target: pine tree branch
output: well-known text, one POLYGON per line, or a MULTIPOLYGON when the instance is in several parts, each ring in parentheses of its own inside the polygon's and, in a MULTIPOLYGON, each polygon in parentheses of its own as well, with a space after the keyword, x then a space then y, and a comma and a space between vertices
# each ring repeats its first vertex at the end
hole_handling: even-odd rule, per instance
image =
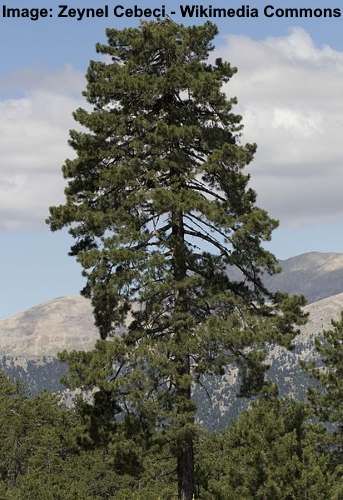
POLYGON ((214 192, 208 189, 201 185, 187 184, 186 187, 192 189, 206 193, 223 202, 223 203, 227 203, 227 200, 221 196, 214 192))
POLYGON ((122 369, 126 363, 124 360, 120 365, 115 374, 111 376, 108 378, 108 382, 115 382, 118 377, 122 369))
MULTIPOLYGON (((230 254, 225 247, 216 240, 211 237, 208 233, 201 233, 195 230, 186 224, 185 225, 185 234, 201 239, 208 242, 220 250, 222 255, 226 256, 230 263, 231 258, 230 254)), ((256 278, 249 273, 246 269, 235 262, 234 264, 250 282, 256 286, 262 293, 268 296, 271 296, 271 292, 269 292, 261 283, 260 279, 256 278)))
POLYGON ((189 213, 184 217, 195 219, 202 224, 206 225, 207 227, 221 235, 223 238, 228 239, 229 236, 223 232, 215 226, 208 221, 206 221, 195 215, 191 213, 189 213))
POLYGON ((230 258, 230 255, 226 248, 215 239, 214 239, 206 232, 207 233, 202 233, 196 230, 187 224, 185 224, 185 234, 198 238, 202 240, 206 241, 211 244, 219 250, 220 250, 221 254, 227 256, 225 257, 230 258))

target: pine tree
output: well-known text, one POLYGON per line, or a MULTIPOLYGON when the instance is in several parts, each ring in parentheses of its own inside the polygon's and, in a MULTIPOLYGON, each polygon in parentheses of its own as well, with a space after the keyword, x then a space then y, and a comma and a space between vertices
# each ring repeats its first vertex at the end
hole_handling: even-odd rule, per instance
POLYGON ((309 397, 316 415, 324 423, 331 423, 329 435, 329 439, 331 443, 330 449, 332 453, 334 464, 341 465, 343 458, 343 386, 342 382, 343 378, 343 311, 338 321, 332 321, 331 328, 324 331, 321 338, 316 339, 316 347, 321 360, 319 367, 310 366, 310 371, 320 384, 316 387, 309 390, 309 397))
MULTIPOLYGON (((28 397, 24 388, 10 381, 7 376, 0 372, 0 498, 8 500, 91 500, 109 498, 134 498, 128 493, 136 488, 137 471, 128 464, 123 475, 122 459, 131 457, 128 452, 124 458, 121 451, 127 443, 119 442, 117 434, 115 443, 101 443, 93 444, 89 435, 89 424, 87 416, 78 412, 78 408, 68 409, 61 405, 58 396, 47 393, 42 393, 34 397, 28 397)), ((163 492, 165 485, 161 484, 158 490, 163 492)), ((150 494, 151 488, 145 498, 154 498, 150 494)))
POLYGON ((283 500, 294 499, 322 500, 338 498, 335 494, 338 483, 331 470, 328 453, 324 453, 317 445, 323 439, 324 429, 317 425, 309 424, 311 412, 309 408, 301 402, 271 398, 253 403, 249 410, 241 414, 235 422, 224 432, 215 434, 206 434, 201 438, 196 450, 197 462, 197 480, 201 498, 221 500, 232 499, 238 500, 263 499, 283 500))
POLYGON ((87 74, 87 87, 84 94, 92 109, 78 109, 73 116, 83 129, 70 131, 70 143, 77 157, 64 163, 63 174, 68 181, 65 205, 50 208, 49 224, 53 231, 68 227, 75 241, 70 253, 77 258, 87 279, 83 294, 92 300, 96 322, 102 339, 113 338, 110 342, 99 342, 93 353, 64 355, 71 368, 69 384, 86 388, 97 388, 93 411, 94 433, 106 427, 106 418, 127 424, 125 432, 144 447, 167 444, 176 462, 179 499, 191 500, 194 492, 194 472, 193 444, 196 433, 195 406, 191 398, 193 384, 203 383, 205 375, 221 374, 228 363, 236 361, 242 369, 242 388, 256 393, 262 385, 265 368, 262 364, 266 342, 278 342, 289 345, 295 333, 291 324, 301 321, 299 306, 303 304, 303 299, 268 294, 261 281, 262 272, 273 273, 277 268, 275 258, 261 246, 278 223, 255 205, 256 194, 248 185, 249 176, 242 171, 253 159, 256 145, 241 143, 241 117, 231 111, 237 99, 227 97, 222 88, 237 70, 219 58, 211 65, 208 59, 217 30, 211 22, 195 27, 186 27, 167 21, 140 24, 139 28, 107 31, 108 43, 97 45, 97 51, 107 60, 91 61, 87 74), (240 278, 229 279, 227 272, 229 265, 240 271, 240 278), (118 328, 124 323, 127 329, 118 336, 118 328))
MULTIPOLYGON (((10 381, 4 374, 0 372, 0 490, 3 494, 2 498, 23 498, 18 492, 22 483, 28 481, 33 482, 44 473, 60 472, 66 456, 77 454, 79 450, 76 430, 81 423, 74 413, 60 407, 57 396, 46 393, 30 398, 25 393, 24 388, 10 381)), ((33 498, 40 498, 35 494, 33 498)))

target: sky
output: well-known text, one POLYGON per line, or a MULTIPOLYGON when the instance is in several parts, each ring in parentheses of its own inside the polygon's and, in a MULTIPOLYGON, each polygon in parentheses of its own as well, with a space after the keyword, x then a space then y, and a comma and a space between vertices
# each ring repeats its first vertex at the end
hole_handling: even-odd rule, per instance
MULTIPOLYGON (((238 67, 238 73, 225 88, 228 96, 237 96, 239 102, 236 111, 242 114, 245 127, 243 139, 259 144, 255 160, 249 168, 251 183, 258 193, 258 204, 281 222, 268 247, 279 258, 283 259, 309 251, 343 252, 343 172, 342 165, 343 97, 343 18, 319 19, 266 18, 262 15, 257 18, 213 19, 219 28, 214 55, 222 57, 238 67)), ((37 20, 0 18, 0 220, 1 256, 0 319, 58 296, 78 294, 82 286, 81 269, 67 253, 72 240, 64 232, 50 233, 44 221, 48 214, 48 206, 63 202, 64 183, 60 170, 64 160, 73 155, 67 143, 69 129, 73 127, 72 110, 85 104, 81 94, 85 84, 84 75, 90 59, 96 59, 95 42, 105 41, 104 29, 110 27, 137 26, 138 20, 120 18, 82 20, 56 18, 59 2, 41 2, 19 1, 9 7, 44 7, 53 9, 54 17, 37 20)), ((294 7, 329 8, 331 3, 317 1, 287 2, 278 0, 274 6, 279 8, 294 7)), ((216 7, 237 8, 247 4, 262 11, 267 2, 258 1, 248 4, 215 0, 210 3, 216 7)), ((69 5, 73 8, 101 7, 105 3, 75 0, 69 5)), ((188 24, 199 24, 207 19, 182 19, 176 14, 172 19, 188 24)), ((177 10, 181 2, 167 1, 167 10, 177 10)), ((160 2, 143 0, 139 5, 146 7, 158 6, 160 2)), ((126 8, 135 3, 124 1, 126 8)))

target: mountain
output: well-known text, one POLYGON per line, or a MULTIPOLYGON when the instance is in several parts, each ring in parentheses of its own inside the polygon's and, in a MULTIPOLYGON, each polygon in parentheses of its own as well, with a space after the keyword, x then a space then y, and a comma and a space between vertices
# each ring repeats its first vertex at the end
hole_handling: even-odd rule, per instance
POLYGON ((28 359, 45 356, 54 357, 62 350, 90 350, 94 345, 98 335, 92 314, 92 308, 89 300, 80 297, 63 297, 54 299, 8 318, 0 321, 0 352, 16 357, 23 356, 28 359))
MULTIPOLYGON (((94 326, 90 302, 81 297, 65 297, 53 300, 18 314, 8 319, 0 321, 0 368, 4 369, 11 377, 23 381, 30 389, 32 393, 45 389, 52 391, 64 391, 60 381, 67 368, 56 357, 58 351, 65 349, 89 350, 93 347, 98 337, 97 331, 94 326)), ((343 308, 343 293, 327 298, 305 306, 305 311, 309 313, 309 322, 302 329, 301 334, 296 338, 294 351, 288 351, 279 347, 271 347, 267 362, 271 365, 267 376, 278 384, 282 395, 292 395, 299 398, 304 397, 309 382, 306 374, 299 368, 299 360, 313 360, 314 352, 314 338, 330 325, 330 321, 337 318, 343 308)), ((221 428, 249 404, 245 398, 237 398, 238 386, 238 369, 231 365, 223 378, 209 377, 202 381, 206 389, 198 389, 195 395, 196 400, 201 402, 199 416, 199 420, 209 428, 221 428)))
MULTIPOLYGON (((21 380, 29 387, 32 393, 45 389, 53 391, 65 390, 59 381, 67 368, 57 358, 57 352, 64 350, 90 350, 98 338, 98 332, 94 325, 90 301, 81 297, 62 297, 34 307, 9 318, 0 321, 0 368, 4 369, 11 377, 21 380)), ((268 287, 294 293, 303 293, 311 303, 304 308, 310 315, 310 320, 296 340, 294 350, 290 352, 278 347, 271 347, 268 362, 270 364, 269 377, 278 383, 281 394, 292 394, 298 397, 304 397, 308 383, 307 375, 299 368, 299 360, 310 360, 314 354, 314 337, 330 324, 330 320, 338 317, 343 307, 343 254, 321 254, 316 252, 302 255, 280 262, 283 272, 279 275, 265 278, 268 287), (317 297, 322 299, 314 302, 317 297)), ((199 419, 210 428, 222 426, 249 403, 245 400, 237 397, 238 383, 238 372, 236 367, 232 366, 227 371, 223 379, 212 377, 202 381, 207 390, 199 389, 195 397, 201 404, 199 419)))
MULTIPOLYGON (((337 253, 329 253, 311 252, 303 254, 284 260, 279 260, 279 265, 282 271, 279 273, 271 276, 266 273, 263 277, 263 281, 266 287, 271 291, 281 291, 293 294, 299 294, 304 295, 309 303, 343 292, 343 254, 337 253)), ((228 275, 235 281, 242 279, 242 274, 236 267, 228 267, 228 275)))
POLYGON ((63 389, 60 380, 66 370, 65 366, 57 360, 57 353, 63 350, 89 350, 93 348, 98 337, 98 333, 93 320, 91 303, 83 297, 62 297, 50 301, 44 304, 38 305, 4 320, 0 320, 0 368, 7 372, 11 377, 21 381, 27 386, 33 394, 43 389, 54 391, 63 389))
MULTIPOLYGON (((293 294, 303 294, 309 303, 338 294, 343 292, 343 254, 337 253, 329 253, 311 252, 303 254, 284 260, 279 261, 281 272, 272 276, 265 274, 262 279, 267 289, 274 292, 281 291, 293 294)), ((234 281, 238 281, 242 279, 243 275, 234 265, 227 268, 227 275, 234 281)))
MULTIPOLYGON (((301 328, 301 332, 294 341, 294 349, 290 351, 278 346, 271 346, 267 361, 270 367, 267 373, 267 379, 277 383, 281 396, 291 396, 301 400, 305 397, 307 389, 311 382, 307 374, 299 366, 300 361, 310 362, 318 358, 314 346, 315 338, 321 334, 323 330, 330 327, 332 319, 338 319, 343 308, 343 292, 334 296, 323 299, 308 305, 303 309, 310 314, 308 323, 301 328)), ((207 390, 199 390, 196 396, 197 402, 201 402, 201 411, 199 415, 200 421, 209 428, 222 428, 241 411, 248 406, 249 401, 243 398, 237 398, 239 383, 237 367, 231 366, 222 379, 213 377, 203 381, 207 390), (211 396, 209 400, 208 393, 211 396)))
POLYGON ((286 292, 294 294, 301 294, 305 296, 308 302, 313 302, 323 298, 332 296, 343 292, 343 254, 337 253, 329 253, 311 252, 280 261, 282 272, 273 276, 264 276, 264 282, 266 287, 272 291, 280 290, 286 292))
MULTIPOLYGON (((44 356, 55 356, 60 350, 86 350, 92 348, 98 336, 94 323, 90 302, 79 295, 78 297, 60 297, 17 314, 7 319, 0 320, 0 352, 8 355, 33 359, 44 356)), ((278 290, 305 295, 309 303, 328 297, 336 295, 343 292, 343 254, 311 252, 284 260, 279 262, 283 272, 277 275, 264 277, 264 282, 269 289, 274 291, 278 290)), ((238 279, 237 273, 234 278, 238 279)))

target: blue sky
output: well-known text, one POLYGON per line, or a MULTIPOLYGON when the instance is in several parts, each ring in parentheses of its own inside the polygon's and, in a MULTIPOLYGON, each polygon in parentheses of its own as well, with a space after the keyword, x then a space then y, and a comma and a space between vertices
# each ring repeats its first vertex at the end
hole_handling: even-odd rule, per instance
MULTIPOLYGON (((239 73, 227 93, 237 96, 246 127, 247 139, 258 142, 259 148, 255 163, 251 170, 252 182, 259 195, 259 203, 280 220, 280 227, 268 247, 281 259, 308 251, 343 251, 342 221, 343 209, 339 207, 342 175, 340 145, 343 126, 340 100, 343 86, 343 19, 266 19, 262 16, 258 19, 236 19, 216 20, 220 32, 216 42, 218 53, 238 65, 239 73)), ((136 25, 139 21, 94 19, 80 22, 70 19, 44 19, 36 22, 0 18, 1 69, 0 74, 0 215, 1 259, 0 318, 57 296, 77 294, 82 286, 80 267, 67 255, 70 241, 64 233, 50 233, 43 221, 49 206, 61 200, 63 189, 60 168, 64 158, 68 156, 67 131, 73 124, 70 115, 72 110, 83 102, 80 94, 89 58, 96 58, 94 47, 97 41, 104 41, 104 29, 109 26, 119 27, 136 25)), ((18 2, 13 7, 52 7, 57 10, 58 2, 18 2)), ((241 2, 212 1, 211 5, 221 7, 241 7, 241 2)), ((331 7, 327 3, 316 1, 302 1, 301 7, 331 7)), ((103 3, 73 1, 71 7, 96 7, 103 3)), ((277 7, 295 7, 301 4, 277 1, 277 7)), ((257 1, 248 5, 262 9, 267 2, 257 1)), ((171 11, 180 4, 174 1, 166 3, 171 11)), ((151 7, 160 3, 144 1, 139 4, 151 7)), ((182 20, 189 25, 202 20, 182 20)))

